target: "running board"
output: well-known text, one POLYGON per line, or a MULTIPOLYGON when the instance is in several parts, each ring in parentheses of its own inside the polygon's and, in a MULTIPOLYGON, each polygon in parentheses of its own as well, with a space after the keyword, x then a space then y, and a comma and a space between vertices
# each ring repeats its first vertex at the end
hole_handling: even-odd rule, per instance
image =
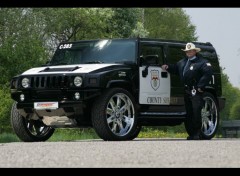
POLYGON ((186 112, 140 112, 140 117, 144 117, 148 116, 149 117, 179 117, 177 118, 181 117, 185 118, 186 114, 186 112))

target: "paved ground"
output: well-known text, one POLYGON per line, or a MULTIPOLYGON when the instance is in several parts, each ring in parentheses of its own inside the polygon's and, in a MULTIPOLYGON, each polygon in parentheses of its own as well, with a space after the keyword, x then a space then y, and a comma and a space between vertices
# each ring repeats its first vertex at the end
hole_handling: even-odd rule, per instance
POLYGON ((25 143, 21 142, 9 143, 0 143, 0 168, 5 167, 10 168, 15 167, 19 168, 58 167, 85 167, 91 168, 108 167, 118 167, 122 168, 129 167, 146 167, 155 168, 190 167, 240 167, 240 139, 215 139, 208 141, 188 141, 185 139, 169 139, 136 139, 132 141, 115 142, 111 142, 99 140, 89 140, 69 142, 47 142, 25 143))

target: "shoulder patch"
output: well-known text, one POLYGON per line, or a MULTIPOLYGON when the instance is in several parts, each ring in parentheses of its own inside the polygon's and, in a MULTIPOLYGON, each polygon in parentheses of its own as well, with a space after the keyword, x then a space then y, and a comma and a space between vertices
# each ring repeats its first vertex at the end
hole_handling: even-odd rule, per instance
POLYGON ((211 66, 211 64, 210 63, 206 63, 207 66, 211 66))

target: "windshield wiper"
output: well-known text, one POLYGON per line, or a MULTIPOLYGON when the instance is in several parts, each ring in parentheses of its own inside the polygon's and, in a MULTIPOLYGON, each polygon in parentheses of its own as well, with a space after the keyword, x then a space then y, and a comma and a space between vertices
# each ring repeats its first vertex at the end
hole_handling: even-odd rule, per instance
POLYGON ((105 63, 101 61, 88 61, 90 62, 85 62, 85 64, 100 63, 105 63))

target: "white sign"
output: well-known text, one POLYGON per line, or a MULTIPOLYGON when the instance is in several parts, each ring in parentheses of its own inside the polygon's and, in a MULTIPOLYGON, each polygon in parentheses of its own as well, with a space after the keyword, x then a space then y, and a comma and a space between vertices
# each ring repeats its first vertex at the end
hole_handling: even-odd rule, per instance
POLYGON ((170 74, 168 73, 164 74, 167 76, 162 76, 162 72, 166 72, 161 69, 161 67, 153 66, 148 67, 148 73, 146 77, 143 77, 142 73, 145 68, 145 66, 139 68, 140 86, 139 98, 139 102, 140 104, 159 105, 169 105, 170 103, 170 88, 171 90, 170 83, 170 74))
POLYGON ((38 110, 45 109, 57 109, 58 107, 58 102, 34 102, 34 109, 38 110))

